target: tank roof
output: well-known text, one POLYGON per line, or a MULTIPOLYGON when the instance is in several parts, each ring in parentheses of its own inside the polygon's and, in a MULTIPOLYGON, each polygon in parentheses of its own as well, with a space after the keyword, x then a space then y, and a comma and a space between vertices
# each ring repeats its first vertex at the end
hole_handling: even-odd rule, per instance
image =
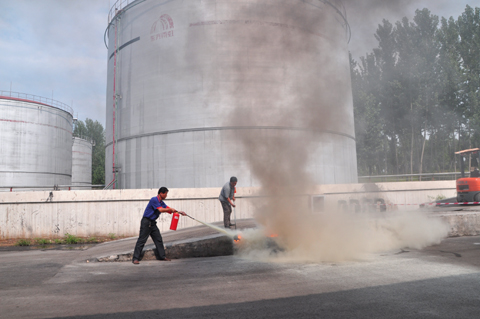
POLYGON ((60 109, 67 112, 73 116, 73 109, 68 105, 58 101, 48 98, 42 97, 35 95, 17 92, 8 91, 4 91, 0 90, 0 99, 19 101, 34 103, 43 105, 60 109))

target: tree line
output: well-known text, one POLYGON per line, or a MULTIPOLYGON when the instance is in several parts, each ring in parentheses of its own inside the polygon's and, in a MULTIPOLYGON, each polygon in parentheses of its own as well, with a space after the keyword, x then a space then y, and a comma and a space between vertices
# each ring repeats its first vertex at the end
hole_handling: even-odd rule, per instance
POLYGON ((379 46, 356 61, 350 56, 356 135, 357 141, 358 175, 383 175, 446 172, 459 171, 459 165, 455 161, 455 151, 471 148, 480 147, 480 7, 473 8, 467 5, 465 11, 457 18, 440 18, 426 9, 416 11, 412 21, 406 18, 393 24, 384 19, 376 31, 375 36, 379 46))

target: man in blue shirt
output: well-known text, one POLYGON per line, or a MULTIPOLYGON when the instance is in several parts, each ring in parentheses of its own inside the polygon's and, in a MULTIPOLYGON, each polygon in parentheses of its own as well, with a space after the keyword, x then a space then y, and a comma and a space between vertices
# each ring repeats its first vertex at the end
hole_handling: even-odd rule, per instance
POLYGON ((133 264, 139 264, 141 253, 146 242, 149 236, 151 237, 156 247, 158 253, 157 258, 166 261, 170 261, 170 259, 166 257, 162 238, 159 230, 156 224, 156 220, 162 212, 171 214, 177 212, 185 217, 186 214, 168 206, 162 201, 167 198, 168 190, 166 187, 161 187, 158 192, 158 195, 150 200, 144 212, 142 220, 141 220, 139 237, 136 243, 132 260, 133 264))

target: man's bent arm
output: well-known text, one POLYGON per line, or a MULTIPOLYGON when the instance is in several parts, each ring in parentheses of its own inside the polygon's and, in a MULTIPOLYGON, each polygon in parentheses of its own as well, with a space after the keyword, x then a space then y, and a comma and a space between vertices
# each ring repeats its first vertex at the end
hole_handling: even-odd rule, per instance
POLYGON ((184 216, 187 215, 182 211, 178 211, 175 209, 170 207, 164 208, 161 207, 156 209, 158 209, 158 211, 162 212, 171 213, 169 214, 177 212, 180 214, 184 216))

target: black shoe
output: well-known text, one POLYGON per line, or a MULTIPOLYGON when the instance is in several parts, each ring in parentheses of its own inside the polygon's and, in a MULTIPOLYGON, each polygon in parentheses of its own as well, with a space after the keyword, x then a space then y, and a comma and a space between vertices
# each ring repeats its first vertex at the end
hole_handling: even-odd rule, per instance
POLYGON ((132 263, 135 264, 139 264, 139 261, 137 260, 133 260, 132 263))
POLYGON ((230 223, 230 227, 235 227, 237 225, 235 224, 230 223))

